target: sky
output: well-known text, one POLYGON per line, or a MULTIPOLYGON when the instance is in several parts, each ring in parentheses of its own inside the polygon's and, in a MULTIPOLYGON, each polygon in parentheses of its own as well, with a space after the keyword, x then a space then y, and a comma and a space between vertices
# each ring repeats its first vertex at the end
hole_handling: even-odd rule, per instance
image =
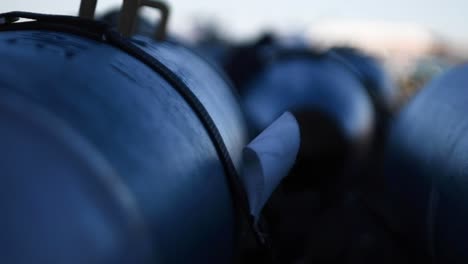
MULTIPOLYGON (((233 34, 242 38, 251 36, 260 30, 269 29, 304 31, 311 25, 319 25, 324 21, 362 21, 368 23, 396 23, 420 26, 451 40, 468 42, 468 0, 394 0, 390 1, 368 0, 289 0, 285 1, 269 0, 166 0, 172 8, 172 16, 170 22, 170 29, 182 32, 191 26, 193 18, 208 16, 213 17, 233 34)), ((80 0, 0 0, 0 12, 16 10, 62 14, 76 14, 80 0)), ((98 13, 121 4, 121 0, 99 0, 98 7, 98 13)))

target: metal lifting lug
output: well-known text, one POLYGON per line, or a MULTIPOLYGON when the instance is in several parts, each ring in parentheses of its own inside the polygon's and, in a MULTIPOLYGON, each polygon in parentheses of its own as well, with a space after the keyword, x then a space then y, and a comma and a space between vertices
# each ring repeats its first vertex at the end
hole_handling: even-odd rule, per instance
MULTIPOLYGON (((169 15, 169 8, 167 4, 160 1, 150 0, 123 0, 123 3, 120 12, 119 24, 118 29, 121 34, 126 37, 131 37, 135 31, 136 23, 138 16, 138 12, 140 8, 145 6, 154 8, 160 11, 161 15, 158 25, 155 31, 153 36, 156 40, 163 41, 166 37, 167 31, 167 27, 169 15)), ((79 12, 79 16, 83 18, 92 19, 94 18, 97 4, 97 0, 81 0, 79 12)))

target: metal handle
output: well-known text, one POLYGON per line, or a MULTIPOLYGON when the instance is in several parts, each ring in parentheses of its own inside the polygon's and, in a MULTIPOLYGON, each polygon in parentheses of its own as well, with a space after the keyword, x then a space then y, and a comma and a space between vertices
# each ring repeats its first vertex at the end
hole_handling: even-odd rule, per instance
MULTIPOLYGON (((154 36, 155 40, 164 40, 166 36, 167 32, 166 28, 168 23, 169 13, 169 9, 168 5, 162 2, 153 0, 123 0, 123 4, 120 12, 120 16, 118 28, 119 30, 124 36, 129 37, 133 35, 136 26, 136 22, 138 17, 138 11, 141 7, 146 6, 151 7, 157 9, 161 12, 161 18, 158 26, 155 31, 154 36)), ((82 0, 80 6, 79 12, 79 16, 83 18, 93 19, 95 15, 95 12, 97 4, 97 0, 82 0)))
POLYGON ((79 17, 91 19, 94 19, 95 12, 97 4, 97 0, 82 0, 80 6, 79 13, 79 17))

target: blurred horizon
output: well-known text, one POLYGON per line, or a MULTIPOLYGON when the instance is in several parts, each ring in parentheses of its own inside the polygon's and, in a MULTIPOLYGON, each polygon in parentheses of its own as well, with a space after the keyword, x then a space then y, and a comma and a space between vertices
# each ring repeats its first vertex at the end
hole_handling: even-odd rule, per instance
MULTIPOLYGON (((408 98, 428 81, 452 66, 468 61, 468 31, 464 28, 468 18, 465 13, 468 8, 468 1, 456 0, 398 0, 386 1, 364 0, 349 0, 345 2, 340 0, 317 1, 313 0, 290 0, 286 2, 263 0, 241 0, 231 1, 209 0, 199 1, 181 0, 167 1, 171 8, 171 15, 169 23, 169 32, 177 38, 187 43, 197 44, 209 42, 229 46, 236 43, 253 41, 264 33, 272 33, 284 41, 301 43, 313 48, 328 48, 336 46, 346 46, 359 49, 379 59, 393 79, 401 88, 403 98, 408 98)), ((80 4, 80 0, 63 1, 49 0, 34 1, 28 0, 17 0, 0 3, 0 13, 15 10, 68 15, 76 15, 80 4)), ((122 0, 98 0, 97 16, 120 7, 122 0)), ((157 19, 156 11, 150 11, 146 8, 142 14, 155 23, 157 19)))
MULTIPOLYGON (((468 1, 454 0, 434 0, 430 1, 416 0, 406 1, 402 0, 384 1, 360 0, 350 0, 345 2, 338 0, 319 1, 307 0, 290 0, 286 2, 262 0, 248 0, 226 1, 213 0, 197 1, 182 0, 172 1, 165 0, 172 8, 172 17, 170 23, 170 30, 179 34, 186 35, 193 25, 194 21, 209 19, 217 23, 231 37, 235 39, 246 39, 254 37, 259 31, 293 32, 297 33, 306 32, 312 27, 317 27, 335 21, 365 24, 403 24, 421 28, 451 42, 468 43, 468 32, 464 28, 467 18, 463 11, 468 9, 468 1)), ((80 0, 67 1, 45 0, 38 1, 21 0, 0 2, 0 12, 18 10, 72 15, 77 13, 80 0)), ((98 13, 102 13, 118 7, 122 0, 98 0, 98 13)))

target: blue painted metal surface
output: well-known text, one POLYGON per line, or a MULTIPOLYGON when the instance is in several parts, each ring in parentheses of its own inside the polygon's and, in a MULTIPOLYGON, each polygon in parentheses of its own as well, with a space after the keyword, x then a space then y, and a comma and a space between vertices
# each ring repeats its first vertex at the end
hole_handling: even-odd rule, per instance
POLYGON ((299 57, 281 60, 268 66, 251 81, 247 86, 243 100, 249 123, 255 131, 260 131, 285 110, 304 111, 317 111, 322 113, 333 120, 353 144, 365 144, 372 135, 374 123, 374 114, 370 99, 360 81, 345 67, 335 60, 325 56, 319 56, 315 58, 299 57))
POLYGON ((349 48, 334 48, 329 51, 335 54, 342 58, 341 62, 347 65, 350 69, 357 74, 357 75, 366 86, 366 89, 370 95, 374 104, 378 107, 377 111, 391 112, 395 110, 396 106, 398 91, 397 86, 393 84, 389 74, 384 69, 380 61, 375 58, 355 49, 349 48))
POLYGON ((0 220, 0 262, 21 264, 34 263, 91 263, 95 264, 114 263, 157 263, 146 224, 131 195, 118 176, 103 157, 78 134, 63 122, 40 107, 20 97, 7 94, 3 88, 0 100, 0 144, 2 151, 0 155, 1 180, 0 189, 0 209, 2 213, 0 220))
POLYGON ((468 229, 466 222, 468 218, 468 172, 467 168, 468 152, 468 121, 467 117, 468 107, 467 101, 468 91, 468 64, 448 72, 431 83, 417 95, 402 112, 392 129, 389 141, 386 157, 386 177, 392 198, 402 224, 402 231, 409 243, 416 251, 428 257, 431 263, 466 263, 468 259, 468 252, 466 248, 468 229))
MULTIPOLYGON (((13 93, 44 108, 78 132, 107 160, 128 187, 144 217, 153 239, 153 249, 162 263, 229 263, 233 261, 234 247, 234 209, 224 170, 214 146, 205 129, 191 108, 166 80, 141 62, 120 50, 103 43, 68 34, 46 31, 0 32, 0 97, 13 93)), ((157 43, 141 38, 135 42, 151 55, 156 57, 182 78, 203 104, 213 119, 238 170, 240 170, 241 151, 246 141, 246 130, 237 99, 222 78, 209 66, 185 48, 173 43, 157 43)))

